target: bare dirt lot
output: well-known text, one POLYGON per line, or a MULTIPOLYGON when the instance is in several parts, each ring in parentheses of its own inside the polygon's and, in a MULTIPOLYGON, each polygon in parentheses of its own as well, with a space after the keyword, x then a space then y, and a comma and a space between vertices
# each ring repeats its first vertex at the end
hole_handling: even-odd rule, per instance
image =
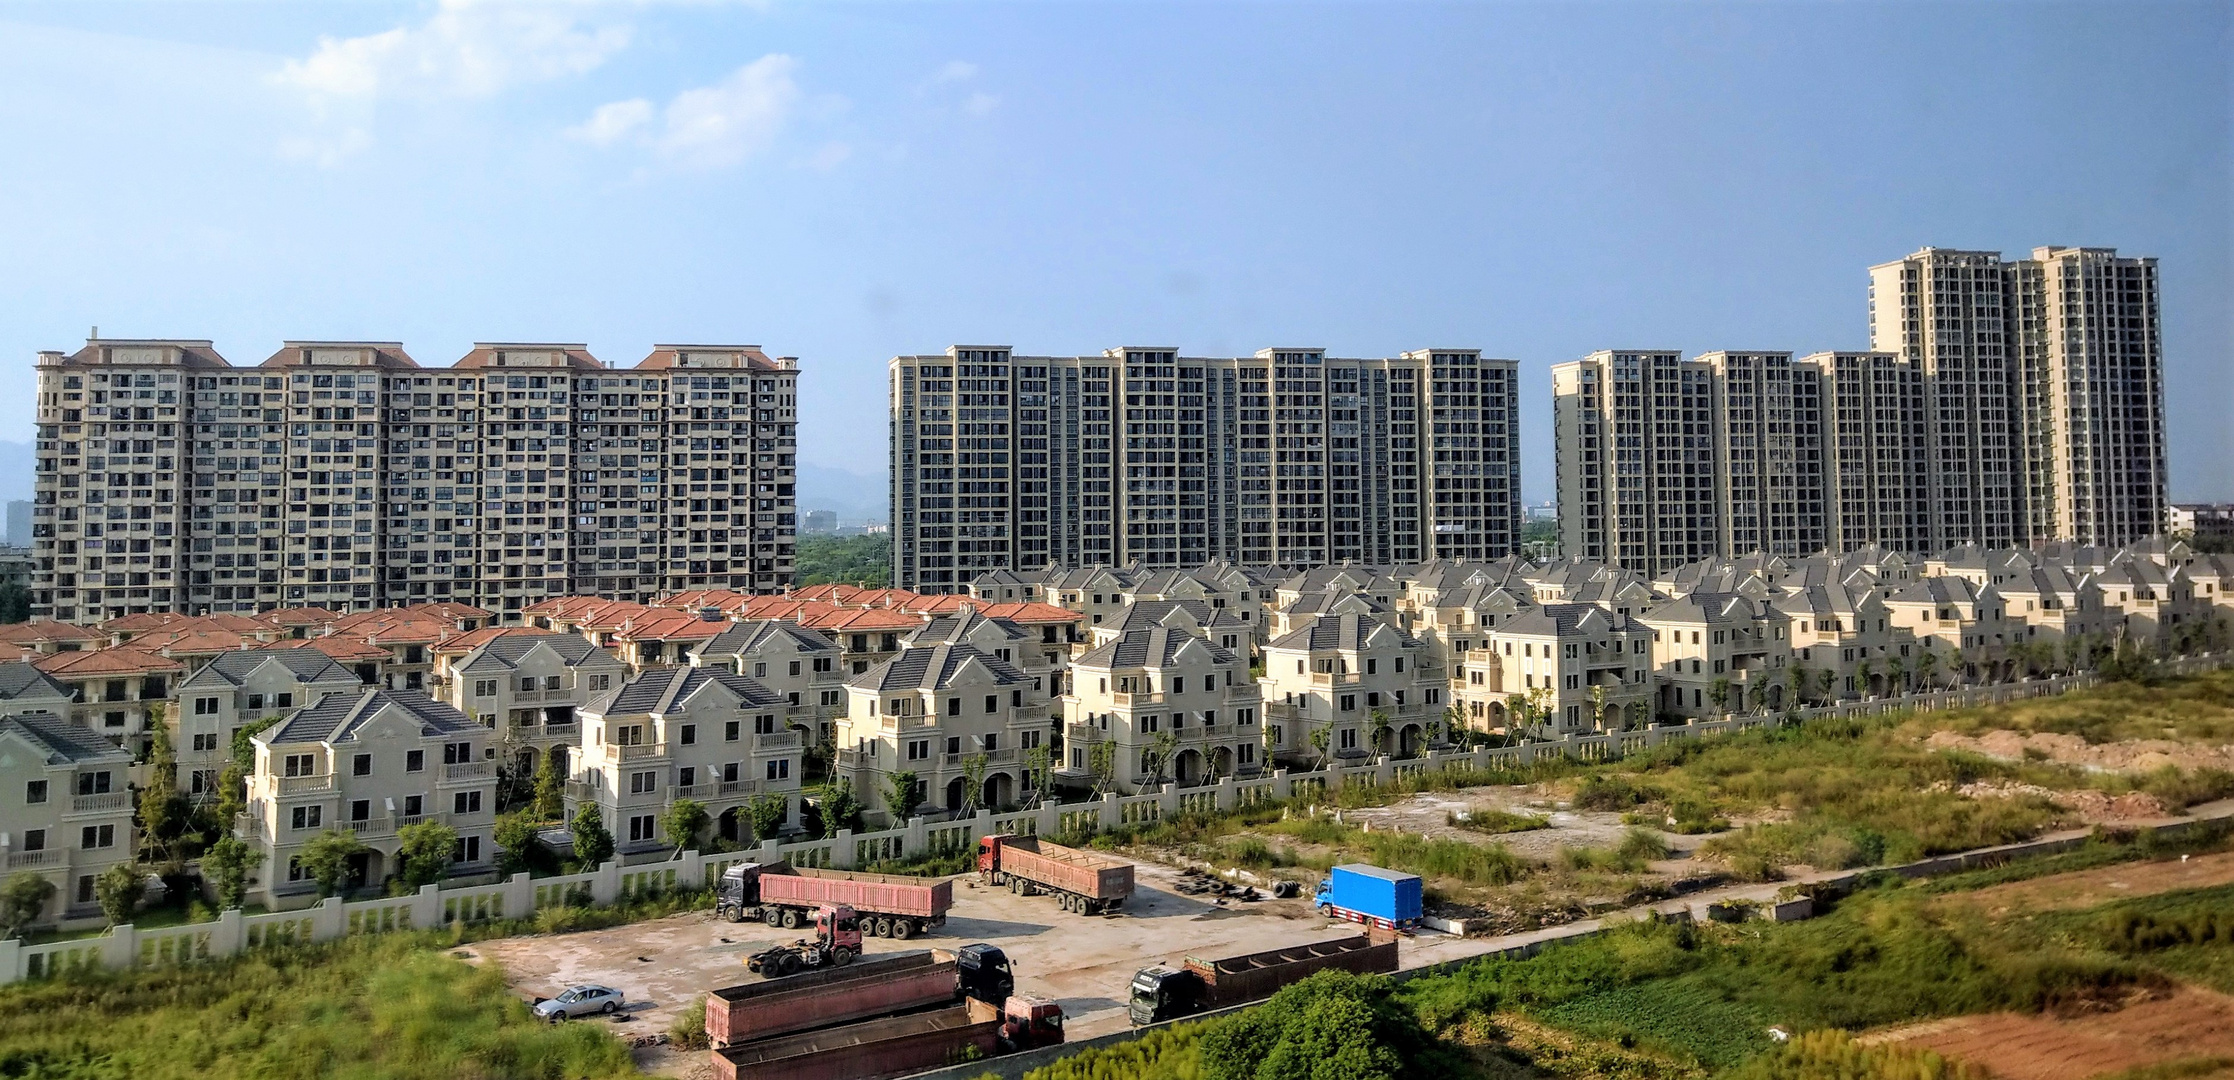
POLYGON ((2083 909, 2122 899, 2181 890, 2211 887, 2234 882, 2234 852, 2218 852, 2185 859, 2136 862, 1997 885, 1972 892, 1948 895, 1941 902, 1977 908, 1996 916, 2015 913, 2083 909))
MULTIPOLYGON (((956 879, 955 905, 943 929, 913 941, 870 940, 869 955, 988 941, 1005 949, 1017 974, 1019 992, 1051 998, 1062 1004, 1073 1041, 1126 1028, 1125 988, 1139 967, 1182 959, 1186 954, 1229 955, 1357 934, 1355 926, 1328 922, 1311 911, 1308 899, 1217 905, 1177 893, 1178 872, 1155 864, 1138 865, 1136 893, 1120 914, 1095 918, 1065 914, 1047 897, 1020 898, 1004 890, 973 887, 975 878, 956 879)), ((462 950, 501 964, 511 985, 525 996, 547 996, 574 982, 610 984, 641 1005, 621 1030, 630 1033, 665 1032, 678 1012, 712 989, 746 981, 745 956, 798 935, 796 931, 772 933, 759 923, 731 924, 701 912, 606 930, 566 935, 518 937, 482 942, 462 950)), ((684 1076, 702 1065, 705 1055, 653 1053, 639 1058, 647 1068, 684 1076)))
MULTIPOLYGON (((2195 988, 2183 988, 2168 996, 2114 1011, 2061 1019, 2049 1015, 1985 1014, 1932 1022, 1884 1033, 1887 1040, 1919 1045, 1989 1070, 1997 1080, 2077 1080, 2180 1059, 2234 1057, 2234 998, 2195 988)), ((2234 1071, 2222 1068, 2208 1076, 2224 1076, 2234 1071)))
POLYGON ((2171 766, 2186 770, 2199 768, 2234 769, 2234 745, 2215 746, 2168 739, 2129 739, 2091 744, 2078 735, 2049 732, 1988 731, 1977 736, 1942 730, 1930 734, 1924 745, 1934 749, 1961 749, 2008 761, 2024 760, 2028 756, 2097 770, 2143 773, 2171 766))

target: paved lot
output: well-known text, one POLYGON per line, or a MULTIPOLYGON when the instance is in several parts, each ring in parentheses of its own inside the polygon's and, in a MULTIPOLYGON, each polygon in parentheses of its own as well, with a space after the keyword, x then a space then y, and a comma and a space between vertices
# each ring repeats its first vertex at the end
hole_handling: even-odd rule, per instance
MULTIPOLYGON (((1137 870, 1138 890, 1121 913, 1100 918, 1065 914, 1047 897, 1018 897, 1004 890, 975 887, 975 878, 957 878, 954 907, 944 928, 910 942, 870 939, 868 955, 987 942, 1003 947, 1017 972, 1020 992, 1052 998, 1063 1006, 1072 1040, 1126 1028, 1125 989, 1137 969, 1159 961, 1178 961, 1186 954, 1229 955, 1348 936, 1358 928, 1316 917, 1306 899, 1217 905, 1178 893, 1176 871, 1145 863, 1137 870)), ((620 989, 633 1001, 646 1001, 626 1030, 664 1031, 679 1010, 712 989, 754 979, 743 968, 746 955, 798 935, 797 931, 772 933, 759 923, 731 924, 697 912, 598 932, 503 939, 479 943, 469 951, 502 964, 512 985, 527 996, 547 996, 573 982, 603 983, 620 989)))

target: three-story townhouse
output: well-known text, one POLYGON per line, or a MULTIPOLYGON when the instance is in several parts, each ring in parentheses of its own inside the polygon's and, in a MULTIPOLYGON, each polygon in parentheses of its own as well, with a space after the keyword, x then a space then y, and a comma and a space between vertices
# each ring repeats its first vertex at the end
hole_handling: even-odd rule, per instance
MULTIPOLYGON (((101 915, 93 882, 113 865, 130 863, 136 857, 133 802, 128 783, 132 754, 51 712, 26 712, 0 718, 0 872, 11 882, 26 874, 46 879, 55 889, 34 923, 69 925, 101 915)), ((27 676, 19 671, 0 675, 0 680, 20 684, 27 676)), ((26 666, 7 663, 0 672, 26 666)))
POLYGON ((494 636, 448 667, 449 675, 440 688, 446 701, 493 730, 502 757, 510 763, 516 776, 532 776, 540 769, 544 756, 556 756, 559 771, 568 771, 568 756, 583 743, 579 711, 591 700, 622 685, 629 675, 627 664, 577 634, 512 630, 494 636))
POLYGON ((281 723, 251 737, 256 762, 239 831, 261 857, 250 894, 273 909, 302 906, 314 897, 317 882, 299 861, 303 847, 324 831, 349 830, 366 849, 351 860, 348 887, 376 885, 397 873, 398 830, 427 821, 441 821, 457 834, 451 874, 482 873, 495 855, 493 838, 497 769, 493 733, 456 708, 418 691, 366 687, 353 692, 329 694, 281 723))
POLYGON ((2011 626, 2004 618, 2005 602, 1993 585, 1979 585, 1964 577, 1936 576, 1920 578, 1884 600, 1894 628, 1906 632, 1910 640, 1895 643, 1892 667, 1904 675, 1904 685, 1920 689, 1940 688, 1991 676, 1995 666, 2006 662, 2011 626))
POLYGON ((665 844, 664 819, 679 799, 693 800, 708 810, 714 833, 730 843, 754 839, 748 805, 758 796, 777 795, 784 801, 784 821, 796 821, 801 780, 802 732, 786 723, 786 702, 778 693, 750 677, 716 666, 654 668, 639 674, 618 689, 589 703, 583 710, 583 743, 566 796, 570 821, 584 805, 596 805, 622 854, 653 850, 665 844))
MULTIPOLYGON (((1881 598, 1873 588, 1832 583, 1789 588, 1776 604, 1791 615, 1793 662, 1806 685, 1798 687, 1802 701, 1832 701, 1876 694, 1883 690, 1885 659, 1894 646, 1896 636, 1881 598), (1862 672, 1868 670, 1871 686, 1863 686, 1862 672)), ((1787 672, 1787 683, 1795 679, 1787 672)))
POLYGON ((171 717, 179 790, 199 800, 215 800, 219 777, 229 760, 235 734, 245 726, 275 724, 332 693, 354 693, 365 685, 358 675, 318 650, 304 646, 238 650, 220 655, 178 685, 178 704, 171 717))
POLYGON ((1636 729, 1649 725, 1654 697, 1650 628, 1633 618, 1586 603, 1548 603, 1524 610, 1491 629, 1465 660, 1466 681, 1461 698, 1467 724, 1479 730, 1531 728, 1548 735, 1636 729), (1525 722, 1514 711, 1524 703, 1527 711, 1525 722))
POLYGON ((1323 617, 1265 644, 1261 695, 1267 751, 1277 760, 1317 763, 1323 759, 1362 759, 1378 754, 1411 754, 1424 745, 1427 723, 1442 716, 1448 689, 1440 677, 1422 679, 1423 646, 1413 636, 1372 616, 1357 613, 1323 617))
POLYGON ((71 693, 72 703, 68 716, 71 722, 135 751, 145 743, 152 707, 166 706, 176 679, 185 673, 182 664, 156 653, 130 645, 90 651, 58 653, 30 661, 71 693))
POLYGON ((1182 629, 1159 628, 1132 631, 1077 658, 1069 674, 1070 691, 1060 699, 1065 721, 1065 759, 1058 764, 1059 779, 1068 785, 1094 787, 1106 782, 1129 794, 1168 780, 1187 787, 1228 777, 1256 775, 1263 767, 1260 687, 1250 676, 1247 655, 1216 646, 1182 629), (1111 751, 1096 752, 1101 743, 1115 744, 1111 751))
POLYGON ((1664 717, 1702 717, 1754 709, 1783 709, 1789 692, 1786 670, 1791 662, 1790 617, 1770 601, 1737 594, 1700 592, 1654 605, 1636 618, 1653 632, 1652 652, 1659 697, 1657 712, 1664 717))
POLYGON ((2095 576, 2052 563, 2043 563, 1994 586, 2004 601, 2004 611, 2019 673, 2065 670, 2077 657, 2073 646, 2083 640, 2108 641, 2114 616, 2104 606, 2102 589, 2095 576))
POLYGON ((1046 734, 1047 702, 1032 690, 1030 678, 1013 664, 966 644, 907 650, 847 682, 849 713, 837 726, 838 773, 872 809, 882 809, 893 821, 903 820, 927 800, 955 812, 970 806, 998 808, 1012 804, 1030 782, 1025 769, 1025 737, 1046 734), (916 780, 910 805, 893 806, 890 777, 911 772, 916 780), (975 791, 967 781, 977 776, 975 791))
POLYGON ((810 743, 817 744, 835 738, 835 722, 846 714, 845 676, 838 647, 823 635, 787 621, 757 619, 732 623, 689 655, 692 665, 715 667, 749 676, 782 697, 788 726, 807 729, 810 743))

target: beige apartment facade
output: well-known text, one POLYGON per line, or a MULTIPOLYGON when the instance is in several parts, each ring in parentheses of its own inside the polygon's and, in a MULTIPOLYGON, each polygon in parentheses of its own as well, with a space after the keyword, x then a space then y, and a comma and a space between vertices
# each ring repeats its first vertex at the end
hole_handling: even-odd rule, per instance
POLYGON ((480 343, 450 368, 423 368, 396 342, 288 342, 257 368, 235 368, 208 341, 92 339, 76 353, 42 352, 38 360, 34 615, 90 622, 138 612, 243 612, 310 603, 345 612, 406 603, 459 601, 510 614, 544 596, 586 591, 639 600, 691 587, 775 592, 791 581, 795 524, 797 361, 748 346, 660 345, 633 369, 612 369, 578 344, 480 343))

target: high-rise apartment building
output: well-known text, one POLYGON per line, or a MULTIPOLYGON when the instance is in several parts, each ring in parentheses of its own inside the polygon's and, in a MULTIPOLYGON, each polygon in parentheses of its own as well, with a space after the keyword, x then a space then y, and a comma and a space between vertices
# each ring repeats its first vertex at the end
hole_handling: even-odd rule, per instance
POLYGON ((609 368, 580 345, 482 343, 451 368, 423 368, 394 342, 289 342, 257 368, 234 368, 205 341, 92 339, 79 352, 39 354, 34 613, 64 620, 97 620, 140 611, 245 611, 304 604, 347 610, 448 599, 513 612, 544 596, 580 591, 638 600, 693 587, 772 592, 791 583, 795 526, 796 362, 747 346, 661 346, 633 369, 609 368))
POLYGON ((1711 373, 1718 551, 1725 552, 1765 551, 1782 554, 1808 554, 1822 549, 1826 538, 1820 419, 1821 393, 1811 368, 1795 365, 1789 352, 1716 351, 1697 358, 1711 373))
POLYGON ((2020 481, 2031 537, 2118 546, 2165 529, 2167 496, 2157 269, 2153 258, 2119 257, 2113 248, 2035 248, 2030 259, 2008 263, 2010 310, 2008 329, 2014 340, 2014 367, 2024 469, 2020 481))
POLYGON ((1516 550, 1519 536, 1517 374, 1515 362, 1485 358, 1476 350, 1430 348, 1387 359, 1332 359, 1316 348, 1274 348, 1243 358, 1186 358, 1170 347, 1123 347, 1084 357, 1023 357, 1002 346, 954 346, 945 355, 899 356, 890 362, 892 506, 895 584, 928 592, 957 591, 982 572, 1097 563, 1192 566, 1218 557, 1245 564, 1314 564, 1345 559, 1389 563, 1443 556, 1487 559, 1516 550))
POLYGON ((1716 553, 1720 540, 1715 484, 1714 369, 1704 361, 1684 359, 1675 351, 1606 350, 1552 367, 1557 484, 1563 551, 1655 573, 1716 553))
MULTIPOLYGON (((1800 440, 1816 446, 1814 466, 1820 471, 1825 550, 1842 551, 1875 544, 1901 551, 1925 552, 1930 546, 1928 477, 1924 462, 1924 389, 1917 363, 1891 354, 1866 352, 1822 352, 1795 360, 1796 386, 1806 386, 1813 399, 1815 436, 1800 440)), ((1810 420, 1803 414, 1798 421, 1803 430, 1810 420)))
POLYGON ((1998 252, 1926 248, 1904 259, 1871 267, 1870 320, 1872 348, 1918 362, 1925 384, 1925 466, 1928 480, 1930 547, 1934 551, 1966 542, 2006 547, 2026 540, 2009 311, 2010 280, 1998 252))

